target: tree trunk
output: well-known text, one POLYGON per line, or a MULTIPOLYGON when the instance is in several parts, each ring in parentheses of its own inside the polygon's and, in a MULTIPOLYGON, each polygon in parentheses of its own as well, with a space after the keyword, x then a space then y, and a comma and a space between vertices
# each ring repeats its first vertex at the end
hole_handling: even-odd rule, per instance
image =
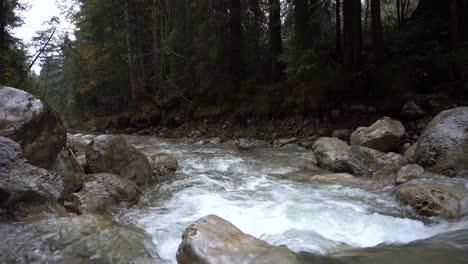
POLYGON ((279 60, 279 56, 283 54, 282 39, 281 11, 280 8, 280 0, 268 0, 269 6, 269 13, 270 11, 269 20, 270 43, 271 61, 271 73, 270 77, 271 81, 277 81, 281 80, 284 66, 279 60))
POLYGON ((347 68, 354 71, 359 71, 361 64, 362 40, 361 15, 361 4, 360 0, 344 0, 343 4, 344 28, 343 26, 344 38, 344 63, 347 68))
POLYGON ((396 0, 397 17, 397 25, 400 26, 402 25, 401 10, 401 0, 396 0))
POLYGON ((130 5, 128 0, 123 3, 125 3, 126 36, 127 40, 128 61, 130 73, 131 86, 132 90, 132 107, 136 109, 141 109, 142 105, 140 103, 144 100, 146 96, 144 79, 142 69, 143 68, 141 54, 142 56, 141 45, 141 41, 139 41, 138 36, 136 29, 138 29, 138 21, 137 15, 134 9, 131 4, 130 5))
POLYGON ((295 37, 296 47, 300 49, 304 49, 308 48, 310 43, 308 33, 309 6, 307 0, 294 0, 294 21, 295 37))
POLYGON ((5 50, 6 34, 6 16, 5 18, 6 9, 5 5, 6 5, 5 0, 0 0, 0 53, 3 54, 3 53, 6 49, 5 50))
POLYGON ((231 0, 230 18, 231 40, 231 73, 236 83, 240 82, 242 78, 241 75, 242 54, 241 53, 242 49, 241 28, 242 21, 241 20, 241 7, 240 0, 231 0))
POLYGON ((382 30, 381 15, 381 11, 380 0, 371 0, 371 7, 372 29, 372 37, 374 54, 376 61, 380 61, 383 55, 383 41, 382 30))
POLYGON ((459 24, 458 16, 457 12, 458 12, 457 4, 457 0, 448 0, 449 2, 450 18, 449 23, 450 43, 451 48, 454 49, 457 47, 458 37, 458 22, 459 24))
POLYGON ((340 0, 336 0, 335 13, 336 11, 336 49, 337 55, 340 59, 342 55, 342 40, 341 21, 341 5, 340 0))

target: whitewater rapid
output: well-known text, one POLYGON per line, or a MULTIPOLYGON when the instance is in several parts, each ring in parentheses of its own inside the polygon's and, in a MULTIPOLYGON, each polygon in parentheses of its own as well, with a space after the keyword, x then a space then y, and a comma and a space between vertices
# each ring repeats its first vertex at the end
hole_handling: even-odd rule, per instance
POLYGON ((157 248, 158 255, 167 263, 176 263, 175 257, 182 233, 187 226, 202 217, 211 214, 215 214, 231 222, 244 232, 276 245, 284 244, 294 251, 304 251, 320 254, 332 254, 346 249, 374 247, 383 244, 405 244, 455 230, 468 229, 468 221, 448 222, 440 220, 429 224, 416 219, 408 218, 408 208, 402 207, 395 201, 390 192, 372 192, 357 188, 335 185, 309 184, 280 179, 274 176, 302 171, 309 166, 314 166, 314 158, 311 152, 306 150, 262 149, 247 152, 239 151, 233 147, 217 146, 196 146, 173 141, 141 136, 125 136, 128 141, 147 154, 162 152, 176 155, 179 161, 179 176, 173 180, 157 185, 147 186, 139 203, 129 208, 122 207, 114 211, 117 221, 136 225, 150 234, 157 248))

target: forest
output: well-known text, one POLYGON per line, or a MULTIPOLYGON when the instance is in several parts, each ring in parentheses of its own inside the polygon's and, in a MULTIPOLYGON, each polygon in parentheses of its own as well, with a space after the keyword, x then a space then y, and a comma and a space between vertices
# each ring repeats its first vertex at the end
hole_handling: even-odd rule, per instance
POLYGON ((69 126, 92 128, 109 126, 123 128, 135 123, 140 126, 178 126, 182 121, 203 120, 243 122, 246 118, 262 122, 293 117, 327 116, 332 110, 349 111, 342 105, 359 104, 378 106, 378 111, 388 115, 398 111, 405 100, 411 99, 417 94, 443 91, 458 99, 466 92, 468 69, 467 65, 468 5, 465 0, 442 1, 436 0, 345 0, 341 1, 323 0, 230 0, 215 1, 209 0, 130 0, 75 0, 72 7, 63 5, 63 10, 75 26, 74 37, 60 31, 57 20, 48 21, 49 29, 38 33, 33 42, 39 52, 33 56, 27 54, 25 45, 10 32, 22 23, 17 12, 26 7, 15 0, 1 0, 1 31, 0 84, 24 88, 45 100, 64 115, 69 126), (31 71, 32 61, 39 61, 42 69, 38 75, 31 71))
POLYGON ((0 263, 161 264, 376 264, 468 264, 468 0, 35 0, 0 0, 0 238, 0 263), (25 37, 25 27, 33 38, 25 37))

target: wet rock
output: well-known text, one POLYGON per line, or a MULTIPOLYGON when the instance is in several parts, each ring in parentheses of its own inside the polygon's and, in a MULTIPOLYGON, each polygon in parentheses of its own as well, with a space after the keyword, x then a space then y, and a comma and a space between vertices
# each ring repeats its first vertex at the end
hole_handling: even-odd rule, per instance
POLYGON ((3 238, 0 248, 0 263, 107 263, 137 263, 141 264, 160 263, 153 249, 154 245, 151 238, 141 229, 119 224, 103 216, 91 214, 72 217, 50 218, 31 223, 27 222, 3 223, 0 227, 0 234, 3 238))
POLYGON ((217 137, 210 139, 209 143, 212 144, 216 145, 221 143, 222 142, 221 138, 217 137))
POLYGON ((213 215, 209 215, 199 220, 187 228, 183 234, 181 243, 177 253, 177 260, 179 264, 213 264, 236 263, 280 264, 299 263, 294 255, 286 246, 273 246, 252 236, 245 234, 233 225, 220 217, 213 215))
POLYGON ((153 176, 167 176, 174 175, 176 172, 178 168, 178 163, 177 159, 174 155, 168 154, 159 153, 159 154, 152 155, 149 159, 153 170, 153 176))
POLYGON ((468 107, 459 107, 439 113, 430 123, 425 129, 417 143, 414 159, 420 165, 430 171, 437 173, 441 173, 448 176, 453 176, 461 174, 468 170, 468 107))
POLYGON ((59 154, 53 163, 50 170, 62 176, 62 180, 64 184, 64 197, 79 190, 82 186, 84 177, 84 173, 83 169, 76 158, 72 151, 68 148, 64 148, 59 154))
POLYGON ((59 116, 49 107, 44 104, 38 99, 26 92, 5 86, 0 86, 0 135, 12 139, 20 144, 24 157, 33 165, 48 169, 57 155, 66 144, 66 130, 59 116))
POLYGON ((332 136, 332 137, 337 138, 346 142, 349 142, 352 132, 351 130, 347 129, 340 129, 333 131, 332 136))
POLYGON ((77 135, 67 134, 67 147, 70 148, 77 157, 85 154, 85 150, 87 146, 88 145, 92 142, 92 138, 90 139, 89 137, 81 135, 77 135))
POLYGON ((133 181, 139 184, 151 179, 152 173, 151 164, 145 155, 129 144, 121 137, 118 136, 102 135, 95 138, 86 148, 86 173, 112 173, 133 181))
POLYGON ((424 117, 425 113, 414 101, 407 101, 403 106, 400 115, 403 119, 407 120, 411 120, 418 119, 424 117))
POLYGON ((414 161, 414 156, 416 148, 416 144, 413 144, 404 151, 403 156, 407 159, 411 161, 414 161))
POLYGON ((424 174, 425 173, 424 168, 418 165, 414 164, 410 164, 402 167, 400 169, 397 176, 396 181, 397 184, 402 184, 410 181, 416 179, 421 178, 424 174))
POLYGON ((194 130, 190 132, 188 136, 190 138, 198 138, 204 135, 203 134, 201 131, 197 130, 194 130))
POLYGON ((243 138, 242 138, 235 142, 234 143, 239 150, 247 150, 245 151, 252 150, 258 148, 263 148, 268 147, 271 145, 267 142, 262 140, 251 140, 243 138))
POLYGON ((350 141, 352 145, 359 145, 379 150, 385 152, 393 151, 405 133, 405 129, 400 121, 389 118, 384 118, 379 120, 373 124, 369 127, 360 127, 355 131, 351 135, 350 141))
POLYGON ((335 138, 328 138, 319 138, 315 143, 313 148, 314 154, 320 167, 326 169, 339 173, 349 173, 356 176, 370 178, 376 180, 382 180, 393 183, 399 168, 408 162, 400 155, 395 153, 386 153, 373 149, 356 145, 350 146, 345 142, 335 138))
POLYGON ((336 138, 326 137, 321 138, 317 139, 312 147, 315 157, 320 167, 331 170, 335 172, 345 172, 347 169, 345 162, 348 155, 348 151, 349 145, 345 142, 336 138))
POLYGON ((374 180, 378 180, 385 183, 393 184, 399 168, 406 164, 407 162, 401 155, 394 153, 385 153, 365 147, 359 146, 350 146, 349 151, 349 158, 346 162, 348 168, 348 172, 354 175, 370 178, 374 180))
POLYGON ((0 215, 7 214, 14 216, 26 216, 41 213, 56 213, 60 214, 66 212, 59 203, 63 198, 66 188, 61 176, 41 168, 36 167, 28 163, 23 158, 19 144, 7 138, 0 137, 0 215))
POLYGON ((468 213, 468 208, 465 203, 468 203, 468 198, 467 181, 460 179, 432 179, 428 180, 412 181, 398 188, 395 194, 397 199, 404 204, 411 206, 419 215, 430 217, 436 216, 448 219, 455 219, 463 216, 468 213))
POLYGON ((273 146, 278 147, 282 147, 289 144, 294 143, 295 143, 299 140, 295 137, 291 137, 293 138, 288 138, 278 139, 273 142, 273 146))
POLYGON ((87 175, 90 178, 84 183, 80 192, 74 193, 66 198, 65 205, 66 208, 78 214, 82 214, 91 212, 98 213, 106 212, 106 210, 111 206, 123 202, 133 202, 137 200, 141 191, 134 183, 124 178, 112 174, 100 173, 101 174, 87 175))

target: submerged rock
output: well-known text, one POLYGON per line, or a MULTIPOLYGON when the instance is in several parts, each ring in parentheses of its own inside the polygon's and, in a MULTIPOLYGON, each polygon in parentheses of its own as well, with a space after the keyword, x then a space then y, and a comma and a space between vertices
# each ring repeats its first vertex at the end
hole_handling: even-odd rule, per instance
POLYGON ((384 118, 379 120, 373 124, 369 127, 359 127, 356 131, 352 133, 350 140, 352 145, 359 145, 371 148, 385 152, 393 151, 405 133, 405 129, 400 121, 389 118, 384 118))
POLYGON ((154 245, 150 237, 139 228, 121 225, 102 216, 90 214, 80 216, 56 218, 49 218, 33 223, 20 222, 8 223, 0 223, 0 234, 2 238, 0 245, 0 263, 137 263, 142 264, 159 263, 157 255, 153 251, 154 245))
POLYGON ((436 216, 448 219, 454 219, 462 217, 468 213, 468 181, 459 179, 431 179, 429 180, 412 181, 399 187, 395 193, 397 200, 412 207, 420 215, 428 217, 436 216))
POLYGON ((132 202, 136 200, 141 192, 139 188, 132 182, 124 178, 112 174, 100 173, 101 174, 87 175, 90 179, 84 183, 81 191, 68 196, 65 202, 65 207, 71 211, 79 214, 83 214, 89 212, 99 213, 104 212, 111 206, 123 202, 132 202))
POLYGON ((150 162, 152 166, 153 172, 153 176, 170 176, 175 174, 178 168, 178 163, 177 159, 174 155, 168 154, 161 153, 153 155, 150 158, 150 162))
POLYGON ((0 137, 0 212, 16 216, 26 216, 39 213, 64 213, 64 209, 59 203, 63 198, 67 188, 61 176, 30 164, 26 163, 22 156, 19 144, 7 138, 0 137))
POLYGON ((38 99, 26 92, 11 87, 0 86, 0 135, 12 139, 20 144, 24 157, 33 165, 48 169, 54 160, 66 143, 66 130, 59 116, 49 107, 44 104, 38 99))
POLYGON ((129 144, 121 137, 118 136, 102 135, 95 138, 86 148, 86 171, 89 173, 110 173, 115 174, 127 179, 134 181, 139 184, 148 181, 152 175, 152 170, 150 162, 145 155, 129 144))
POLYGON ((454 176, 462 174, 468 170, 468 107, 459 107, 439 113, 429 124, 420 136, 416 146, 414 159, 419 164, 428 170, 437 173, 441 173, 448 176, 454 176))
POLYGON ((179 264, 223 264, 227 263, 276 264, 283 264, 298 263, 294 254, 285 246, 273 246, 262 240, 256 238, 250 235, 245 234, 233 225, 220 217, 213 215, 204 217, 188 227, 183 233, 182 240, 177 253, 177 260, 179 264))

